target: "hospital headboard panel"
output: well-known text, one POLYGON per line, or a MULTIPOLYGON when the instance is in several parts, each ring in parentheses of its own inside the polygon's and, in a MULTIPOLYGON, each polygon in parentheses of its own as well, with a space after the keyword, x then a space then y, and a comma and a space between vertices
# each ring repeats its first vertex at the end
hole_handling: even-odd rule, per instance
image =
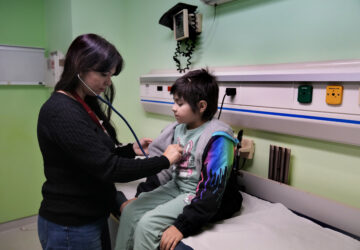
MULTIPOLYGON (((360 146, 360 60, 351 60, 347 61, 336 61, 248 66, 219 68, 209 68, 210 72, 216 76, 220 86, 219 101, 220 106, 226 88, 236 88, 236 95, 232 97, 226 96, 224 103, 221 119, 231 125, 280 133, 331 141, 360 146), (327 86, 343 86, 343 95, 341 104, 334 105, 326 103, 326 92, 327 86), (297 98, 299 85, 312 85, 312 101, 308 103, 300 103, 297 98)), ((173 101, 168 89, 181 74, 174 71, 162 71, 158 70, 140 77, 140 95, 142 105, 147 112, 172 115, 171 108, 173 101)))

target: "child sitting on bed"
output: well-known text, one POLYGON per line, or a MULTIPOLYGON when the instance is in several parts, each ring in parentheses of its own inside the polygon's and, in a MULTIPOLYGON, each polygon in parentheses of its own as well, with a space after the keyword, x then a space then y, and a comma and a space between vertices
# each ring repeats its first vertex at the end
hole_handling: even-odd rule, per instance
POLYGON ((165 150, 167 145, 177 143, 183 146, 183 155, 181 160, 176 164, 154 176, 149 178, 138 187, 138 192, 144 191, 137 198, 127 204, 122 211, 115 250, 126 249, 174 249, 181 239, 195 233, 208 222, 217 219, 229 218, 232 214, 240 209, 242 200, 241 194, 233 187, 226 188, 232 171, 234 156, 234 151, 237 141, 233 136, 233 130, 226 124, 213 117, 217 110, 219 89, 215 77, 208 73, 207 70, 202 69, 189 72, 177 80, 171 88, 171 92, 175 102, 172 108, 176 121, 165 128, 160 135, 150 144, 149 149, 150 156, 159 155, 165 150))

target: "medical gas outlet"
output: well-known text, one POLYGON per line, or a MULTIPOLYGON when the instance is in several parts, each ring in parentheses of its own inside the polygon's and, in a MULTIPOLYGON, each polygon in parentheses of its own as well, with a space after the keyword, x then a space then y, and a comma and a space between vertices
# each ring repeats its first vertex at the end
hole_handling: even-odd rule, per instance
POLYGON ((339 105, 342 103, 343 91, 343 86, 332 85, 328 85, 326 89, 326 103, 330 105, 339 105))

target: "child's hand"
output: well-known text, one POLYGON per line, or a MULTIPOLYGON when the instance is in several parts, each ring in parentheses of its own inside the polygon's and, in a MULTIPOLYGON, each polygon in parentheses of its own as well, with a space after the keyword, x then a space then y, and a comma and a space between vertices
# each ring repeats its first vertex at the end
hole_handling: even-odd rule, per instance
MULTIPOLYGON (((144 150, 146 154, 149 154, 148 148, 149 144, 153 143, 151 138, 142 138, 141 140, 140 138, 140 143, 144 150)), ((139 156, 143 156, 143 154, 138 144, 137 143, 136 141, 133 145, 133 147, 135 154, 139 156)))
POLYGON ((183 239, 183 235, 176 227, 172 225, 165 230, 161 238, 160 245, 160 250, 174 250, 177 244, 183 239))

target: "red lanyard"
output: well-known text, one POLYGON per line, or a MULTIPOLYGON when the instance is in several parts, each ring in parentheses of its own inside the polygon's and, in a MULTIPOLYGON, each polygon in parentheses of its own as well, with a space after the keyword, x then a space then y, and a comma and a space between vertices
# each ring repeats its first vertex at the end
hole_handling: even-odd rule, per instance
POLYGON ((106 130, 104 126, 100 123, 100 121, 93 111, 91 109, 81 97, 74 91, 70 93, 76 98, 76 99, 85 109, 93 121, 101 128, 106 132, 106 130))

